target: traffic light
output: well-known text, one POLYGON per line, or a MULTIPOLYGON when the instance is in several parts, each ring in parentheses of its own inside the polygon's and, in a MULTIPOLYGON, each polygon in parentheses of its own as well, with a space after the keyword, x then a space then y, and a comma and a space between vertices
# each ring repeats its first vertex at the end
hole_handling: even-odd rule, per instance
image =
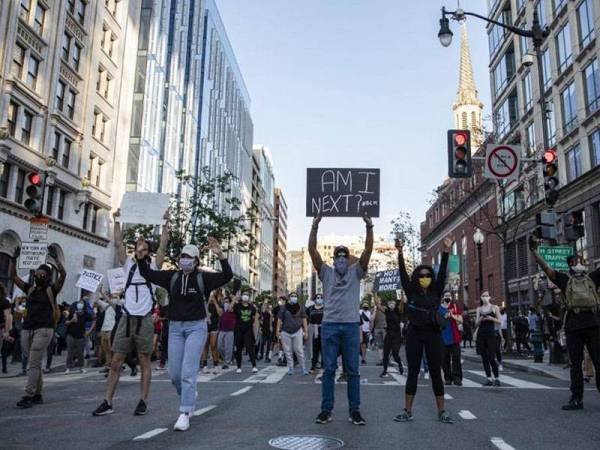
POLYGON ((448 173, 450 178, 468 178, 472 176, 471 144, 470 131, 468 130, 448 130, 448 173))
POLYGON ((541 239, 553 241, 557 240, 557 232, 555 227, 557 220, 557 213, 550 211, 544 211, 546 212, 541 212, 536 215, 536 228, 534 231, 534 235, 539 239, 541 239))
POLYGON ((545 201, 548 206, 551 207, 558 201, 559 196, 558 187, 559 183, 558 172, 557 155, 555 149, 549 149, 544 152, 542 159, 544 165, 543 172, 544 179, 545 201))
POLYGON ((565 240, 568 242, 573 242, 585 236, 585 232, 583 212, 581 211, 575 211, 573 212, 567 213, 563 216, 564 230, 565 240))
POLYGON ((24 202, 24 205, 28 212, 35 215, 42 215, 42 207, 44 183, 43 175, 38 172, 30 172, 27 177, 27 187, 25 188, 26 198, 24 202))

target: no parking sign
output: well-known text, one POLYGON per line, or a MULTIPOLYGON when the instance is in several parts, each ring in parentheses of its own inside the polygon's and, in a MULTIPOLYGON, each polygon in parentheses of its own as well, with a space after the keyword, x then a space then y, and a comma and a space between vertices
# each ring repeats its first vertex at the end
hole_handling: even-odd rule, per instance
POLYGON ((489 144, 486 149, 486 154, 484 176, 485 178, 511 181, 517 179, 519 174, 521 149, 520 146, 489 144))

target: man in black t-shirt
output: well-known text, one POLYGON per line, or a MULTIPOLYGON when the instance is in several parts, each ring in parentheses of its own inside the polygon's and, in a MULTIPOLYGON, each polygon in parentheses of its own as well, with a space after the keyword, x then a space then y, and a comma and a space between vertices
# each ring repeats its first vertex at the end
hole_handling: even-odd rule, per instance
POLYGON ((26 306, 27 315, 23 323, 23 329, 21 333, 21 341, 25 355, 28 359, 26 395, 16 405, 21 408, 29 408, 36 404, 43 403, 41 392, 42 388, 42 359, 53 336, 56 319, 60 313, 56 301, 56 297, 61 290, 66 276, 64 268, 59 259, 55 258, 58 277, 56 282, 51 283, 52 275, 52 268, 46 264, 40 265, 34 273, 34 285, 27 283, 17 275, 16 262, 20 252, 19 248, 12 259, 10 267, 10 275, 13 282, 27 295, 26 306))
POLYGON ((84 299, 72 305, 69 310, 69 314, 66 321, 67 329, 67 356, 65 373, 68 374, 74 367, 74 360, 77 359, 77 366, 80 372, 83 372, 84 360, 84 352, 86 333, 85 323, 93 318, 89 312, 85 304, 84 299))
MULTIPOLYGON (((600 320, 598 308, 600 300, 598 292, 600 288, 600 268, 588 273, 582 257, 578 255, 568 257, 569 274, 554 271, 537 252, 537 242, 536 238, 530 238, 530 248, 537 262, 548 277, 561 291, 565 308, 564 327, 570 362, 571 391, 572 395, 570 401, 561 408, 565 410, 576 410, 583 409, 583 397, 584 387, 582 366, 584 355, 584 347, 587 348, 595 368, 597 388, 600 392, 600 320), (575 282, 579 286, 588 284, 590 288, 583 297, 596 306, 588 308, 573 308, 571 299, 574 294, 575 282)), ((582 300, 581 292, 578 287, 578 301, 582 300)))
POLYGON ((234 332, 236 352, 235 355, 237 366, 236 373, 242 373, 242 352, 245 347, 249 355, 252 365, 252 371, 257 373, 255 346, 254 327, 257 314, 256 307, 250 303, 250 291, 243 291, 241 297, 241 303, 234 299, 234 305, 233 310, 236 316, 236 323, 234 332))

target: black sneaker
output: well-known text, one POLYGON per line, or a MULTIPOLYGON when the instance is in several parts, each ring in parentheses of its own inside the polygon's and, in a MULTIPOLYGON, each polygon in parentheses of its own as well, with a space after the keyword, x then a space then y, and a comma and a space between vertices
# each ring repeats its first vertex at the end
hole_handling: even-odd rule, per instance
POLYGON ((400 365, 398 369, 400 375, 403 375, 404 373, 404 369, 402 365, 400 365))
POLYGON ((343 373, 338 377, 337 382, 340 383, 345 383, 347 382, 347 378, 345 373, 343 373))
POLYGON ((481 384, 485 387, 493 386, 494 385, 493 381, 488 379, 485 383, 481 384))
POLYGON ((37 394, 32 397, 32 403, 35 404, 43 404, 43 398, 41 394, 37 394))
POLYGON ((355 425, 366 425, 366 421, 364 419, 361 415, 359 411, 354 411, 350 413, 349 421, 351 422, 355 425))
POLYGON ((562 406, 562 410, 568 411, 575 410, 580 410, 584 409, 583 400, 572 397, 569 401, 568 404, 562 406))
POLYGON ((147 412, 147 406, 145 402, 146 401, 140 400, 134 412, 134 415, 138 416, 145 415, 147 412))
POLYGON ((459 386, 463 386, 462 380, 455 380, 454 383, 454 385, 459 386))
POLYGON ((399 415, 395 416, 393 420, 397 422, 408 422, 413 420, 413 416, 411 412, 406 409, 403 409, 403 410, 399 415))
POLYGON ((452 385, 452 381, 450 380, 445 380, 445 385, 449 386, 452 385))
POLYGON ((271 358, 267 357, 265 359, 265 363, 271 363, 271 358))
POLYGON ((31 408, 33 405, 33 397, 27 396, 23 396, 21 400, 16 403, 17 407, 24 409, 31 408))
POLYGON ((110 406, 106 400, 104 400, 101 404, 92 414, 94 416, 102 416, 106 415, 111 414, 114 412, 111 405, 110 406))
POLYGON ((134 367, 131 371, 130 376, 132 377, 136 377, 138 372, 138 371, 137 367, 134 367))
POLYGON ((383 371, 380 375, 380 378, 389 377, 389 375, 387 371, 383 371))
POLYGON ((328 423, 332 421, 332 418, 331 413, 326 411, 322 411, 317 417, 315 421, 315 423, 320 424, 324 424, 328 423))
POLYGON ((229 366, 225 364, 225 365, 222 366, 222 370, 228 370, 229 368, 229 366))
POLYGON ((361 362, 362 365, 366 365, 366 360, 364 359, 362 359, 361 362))
POLYGON ((501 385, 500 381, 498 380, 500 379, 495 379, 493 383, 494 386, 496 387, 500 387, 501 385))
POLYGON ((453 421, 449 414, 444 410, 443 410, 438 413, 438 420, 442 423, 449 424, 453 424, 453 421))

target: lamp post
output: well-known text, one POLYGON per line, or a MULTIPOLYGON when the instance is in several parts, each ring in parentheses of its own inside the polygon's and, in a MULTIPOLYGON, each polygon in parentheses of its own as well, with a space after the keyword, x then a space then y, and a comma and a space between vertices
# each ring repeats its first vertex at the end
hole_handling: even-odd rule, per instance
POLYGON ((477 227, 473 236, 473 240, 477 247, 478 263, 478 274, 479 280, 478 284, 479 290, 479 296, 483 291, 483 279, 482 256, 482 246, 485 240, 485 236, 482 231, 477 227))

